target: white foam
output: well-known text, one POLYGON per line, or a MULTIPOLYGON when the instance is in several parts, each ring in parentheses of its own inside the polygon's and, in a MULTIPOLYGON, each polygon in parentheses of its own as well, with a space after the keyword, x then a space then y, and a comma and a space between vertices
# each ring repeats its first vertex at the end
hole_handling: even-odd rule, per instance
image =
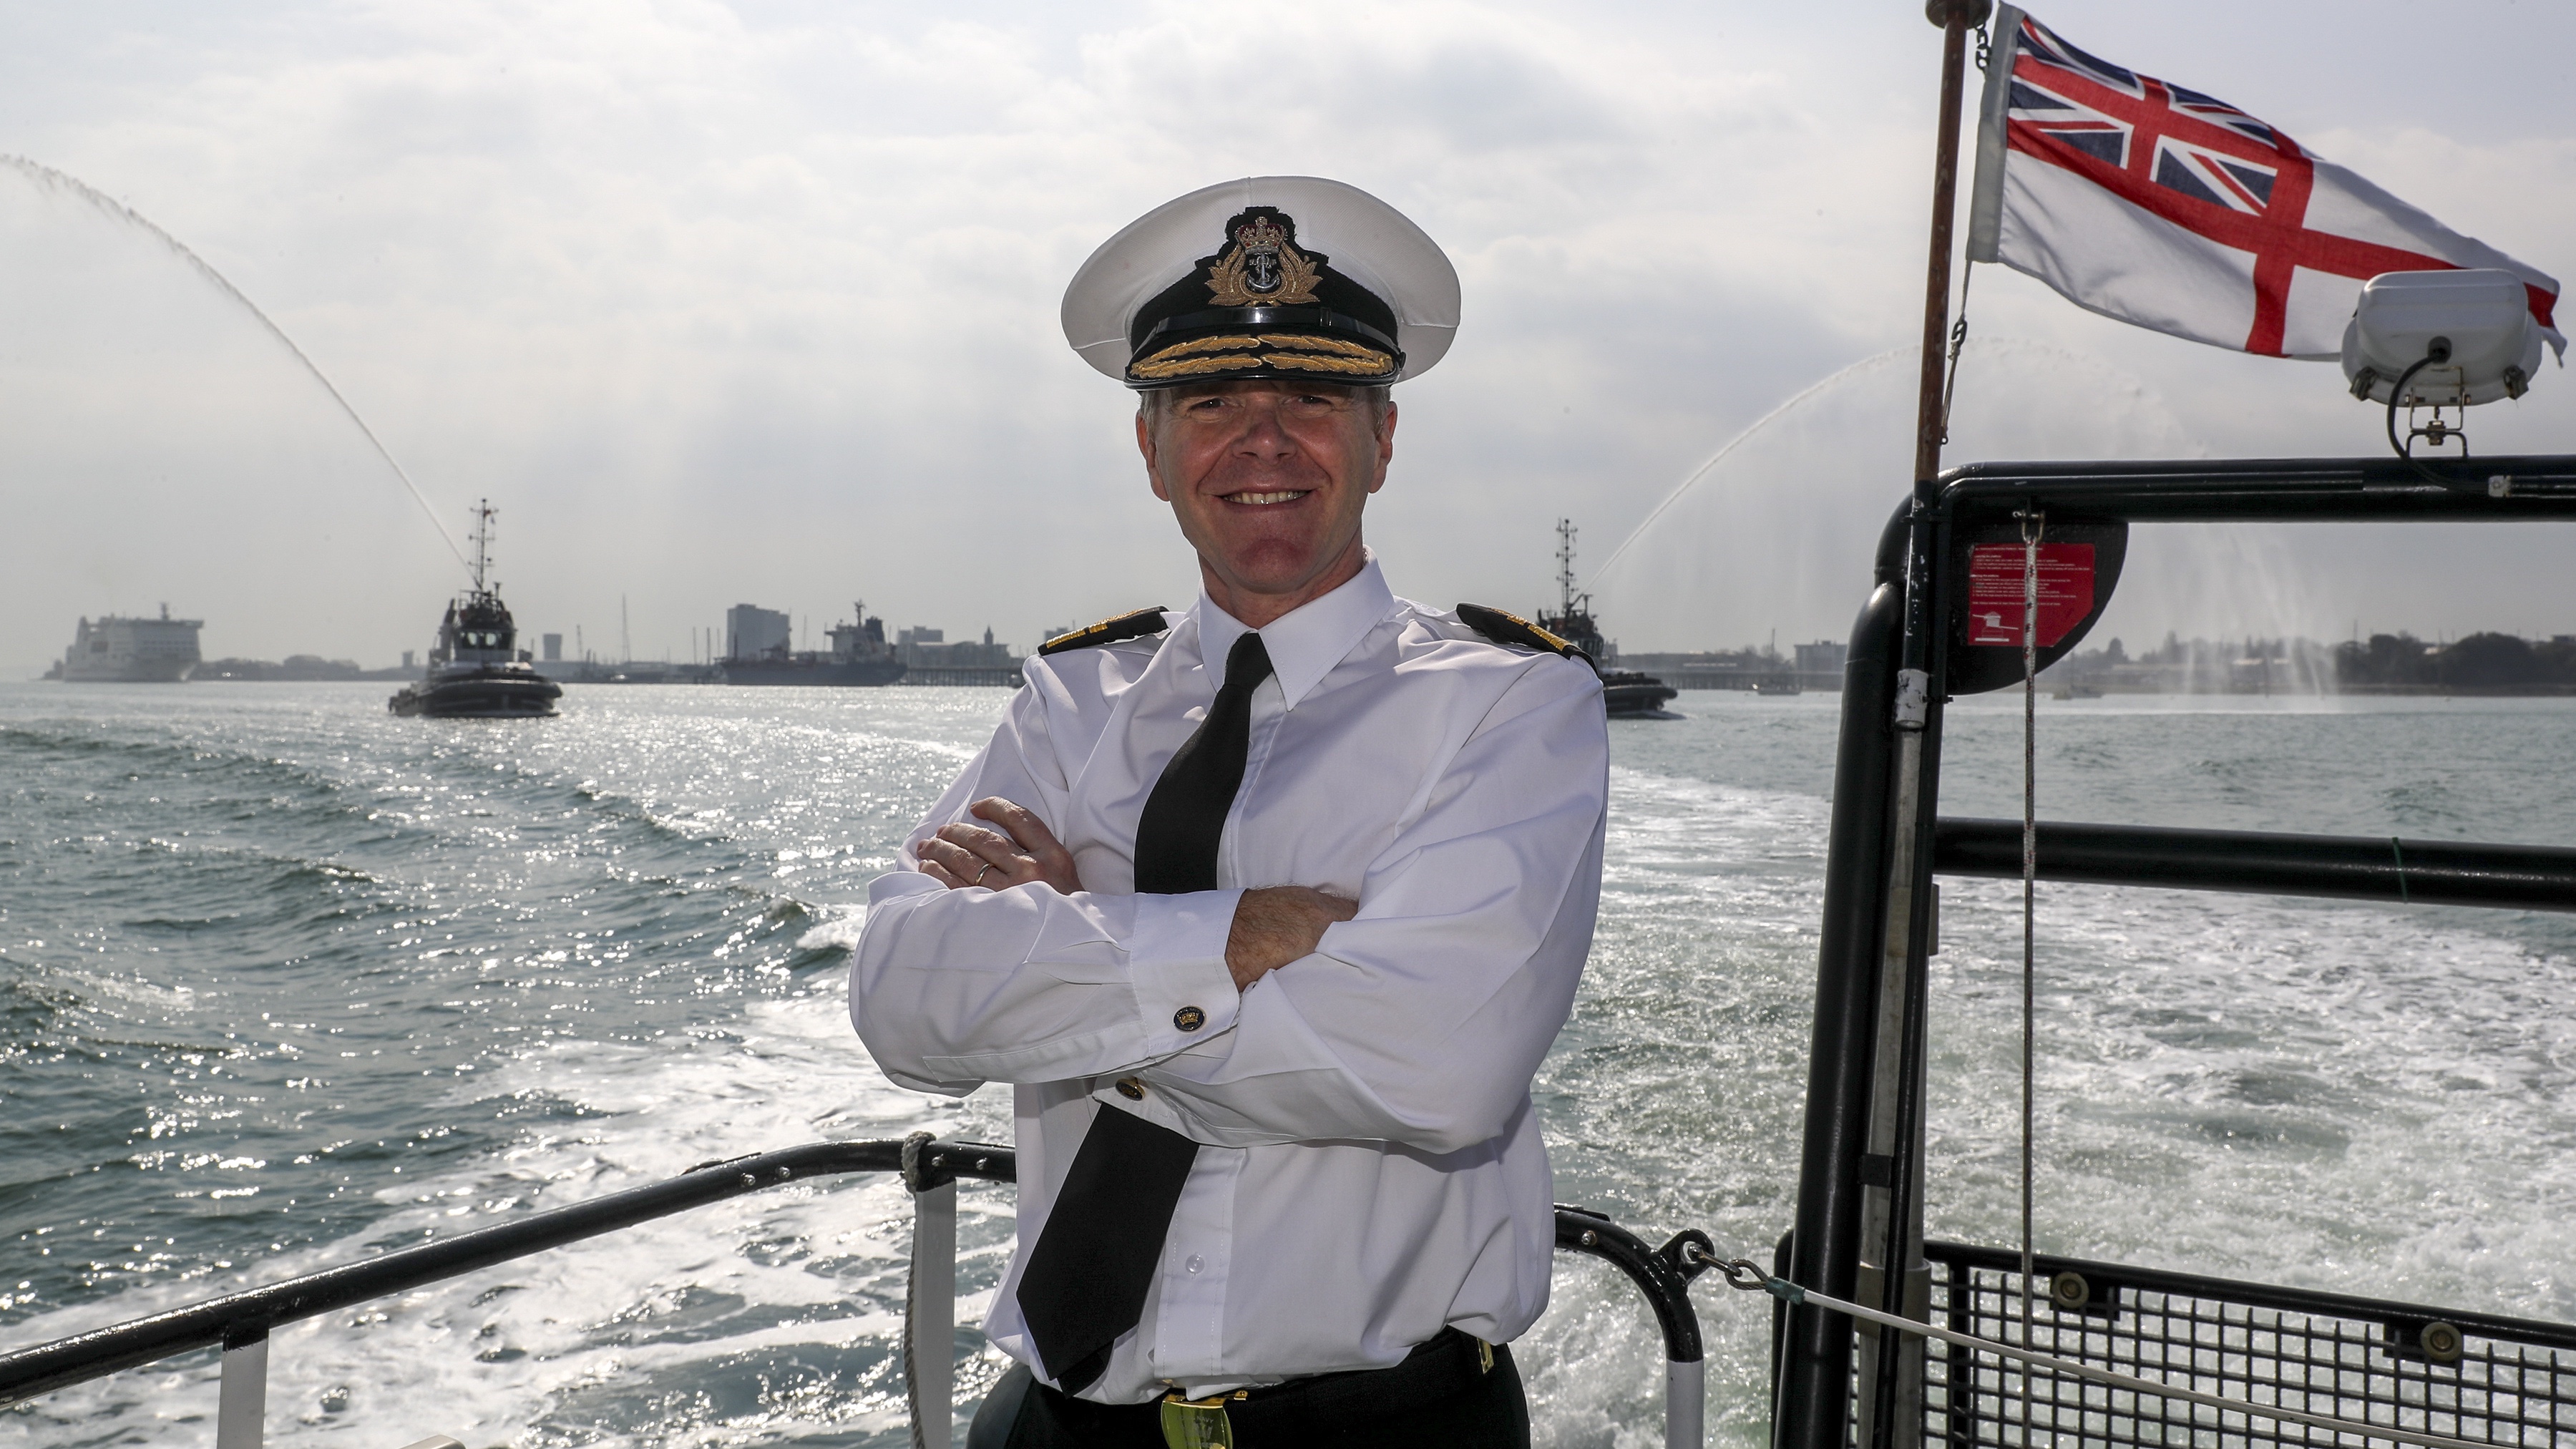
MULTIPOLYGON (((910 1206, 898 1182, 874 1177, 741 1197, 281 1330, 271 1346, 271 1425, 298 1424, 300 1438, 381 1445, 444 1432, 475 1442, 675 1443, 665 1423, 621 1428, 598 1421, 602 1401, 626 1416, 650 1401, 656 1381, 700 1383, 741 1375, 730 1364, 825 1362, 855 1384, 872 1367, 881 1381, 899 1332, 910 1206)), ((849 1032, 836 991, 753 1004, 731 1031, 660 1036, 647 1043, 557 1041, 495 1069, 477 1092, 542 1092, 602 1115, 537 1134, 497 1157, 384 1191, 397 1210, 360 1236, 261 1262, 240 1284, 162 1283, 21 1322, 25 1338, 37 1342, 205 1297, 210 1290, 308 1273, 435 1233, 444 1235, 678 1174, 695 1162, 827 1137, 896 1137, 914 1129, 990 1137, 1008 1105, 924 1097, 885 1085, 849 1032)), ((52 1395, 0 1424, 0 1437, 46 1442, 76 1423, 211 1416, 214 1394, 212 1365, 176 1373, 134 1372, 52 1395)), ((718 1416, 731 1432, 885 1428, 893 1401, 878 1393, 776 1394, 777 1402, 718 1416)), ((962 1236, 972 1250, 960 1315, 980 1314, 1010 1225, 1008 1191, 964 1193, 962 1236)), ((471 1107, 461 1087, 444 1111, 471 1107)))

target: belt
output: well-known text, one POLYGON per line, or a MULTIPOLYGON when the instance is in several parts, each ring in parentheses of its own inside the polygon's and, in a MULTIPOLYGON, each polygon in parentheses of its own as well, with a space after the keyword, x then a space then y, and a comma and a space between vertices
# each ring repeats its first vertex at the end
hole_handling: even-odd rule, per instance
POLYGON ((1232 1445, 1235 1432, 1265 1440, 1292 1442, 1342 1430, 1385 1414, 1413 1411, 1468 1390, 1495 1366, 1495 1347, 1449 1327, 1390 1368, 1319 1375, 1192 1401, 1175 1392, 1161 1401, 1159 1418, 1170 1449, 1219 1449, 1232 1445))
POLYGON ((1061 1421, 1106 1432, 1151 1434, 1156 1423, 1170 1449, 1224 1449, 1242 1438, 1275 1443, 1295 1443, 1353 1429, 1390 1413, 1412 1413, 1475 1387, 1500 1362, 1508 1362, 1508 1351, 1450 1327, 1417 1347, 1399 1364, 1386 1368, 1319 1375, 1190 1401, 1173 1392, 1159 1403, 1105 1405, 1072 1397, 1040 1383, 1032 1389, 1047 1398, 1061 1421))

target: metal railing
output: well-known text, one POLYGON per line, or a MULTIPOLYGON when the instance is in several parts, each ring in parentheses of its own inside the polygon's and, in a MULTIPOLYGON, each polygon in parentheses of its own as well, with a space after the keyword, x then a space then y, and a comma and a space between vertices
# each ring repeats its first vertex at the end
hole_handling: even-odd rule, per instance
MULTIPOLYGON (((1974 465, 1918 482, 1883 534, 1871 589, 1850 634, 1834 781, 1796 1227, 1780 1277, 1821 1294, 1919 1320, 1932 1310, 1934 1265, 1924 1242, 1926 1025, 1937 873, 2020 877, 2020 823, 1939 819, 1941 746, 1948 699, 2022 683, 2022 649, 1979 644, 1969 625, 1978 551, 2005 547, 2018 562, 2028 526, 2088 558, 2089 611, 2062 637, 2036 650, 2040 669, 2077 647, 2116 590, 2131 525, 2154 522, 2576 522, 2576 457, 2518 457, 2413 466, 2399 458, 2011 464, 1974 465)), ((2546 910, 2576 909, 2576 851, 2540 847, 2160 829, 2122 825, 2039 824, 2035 875, 2047 880, 2546 910)), ((1776 1350, 1774 1449, 1911 1449, 1925 1417, 1927 1355, 1912 1335, 1855 1335, 1851 1316, 1804 1304, 1782 1312, 1776 1350)), ((2069 1421, 2057 1433, 2089 1445, 2112 1431, 2069 1421)), ((2176 1426, 2182 1443, 2212 1443, 2176 1426)))
MULTIPOLYGON (((0 1406, 212 1346, 222 1348, 215 1449, 259 1449, 263 1436, 269 1335, 281 1326, 755 1191, 852 1172, 900 1172, 914 1201, 915 1219, 903 1347, 906 1390, 918 1445, 950 1449, 953 1421, 955 1258, 958 1181, 1016 1182, 1016 1154, 1010 1147, 916 1136, 905 1140, 817 1143, 702 1164, 677 1177, 318 1272, 0 1355, 0 1406)), ((1657 1318, 1665 1349, 1666 1445, 1699 1449, 1704 1437, 1704 1367, 1698 1319, 1687 1289, 1714 1256, 1707 1236, 1691 1228, 1656 1249, 1597 1211, 1559 1206, 1555 1226, 1557 1247, 1611 1263, 1639 1289, 1657 1318)))
POLYGON ((1925 1406, 1924 1438, 1952 1449, 2013 1449, 2045 1443, 2260 1446, 2317 1444, 2320 1431, 2262 1417, 2263 1405, 2525 1449, 2563 1449, 2576 1443, 2576 1328, 2374 1299, 2041 1255, 2025 1284, 2018 1251, 1931 1241, 1931 1321, 1982 1338, 2021 1345, 2021 1298, 2026 1286, 2035 1304, 2028 1348, 2139 1378, 2246 1402, 2242 1415, 2077 1380, 2001 1359, 1978 1359, 1951 1345, 1933 1346, 1925 1406))
MULTIPOLYGON (((2038 880, 2380 901, 2389 904, 2439 904, 2576 912, 2576 849, 2425 840, 2043 822, 2036 827, 2036 873, 2038 880)), ((1935 826, 1933 868, 1937 873, 2016 880, 2022 875, 2021 822, 2012 820, 1940 819, 1935 826)))

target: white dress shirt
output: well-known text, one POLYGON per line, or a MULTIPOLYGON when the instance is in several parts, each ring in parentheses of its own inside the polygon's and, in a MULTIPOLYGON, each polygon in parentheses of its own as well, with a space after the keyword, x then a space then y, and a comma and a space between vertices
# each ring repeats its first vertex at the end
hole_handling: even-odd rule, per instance
POLYGON ((1019 1249, 988 1318, 989 1337, 1045 1377, 1016 1303, 1019 1278, 1095 1110, 1131 1111, 1202 1144, 1177 1205, 1142 1318, 1083 1397, 1117 1404, 1392 1364, 1449 1325, 1495 1343, 1520 1336, 1546 1306, 1553 1239, 1551 1178, 1528 1085, 1569 1011, 1595 926, 1605 818, 1608 738, 1598 679, 1580 660, 1492 643, 1446 612, 1394 597, 1372 556, 1356 578, 1261 630, 1276 673, 1253 693, 1246 769, 1221 839, 1217 891, 1133 894, 1134 837, 1147 794, 1208 709, 1242 624, 1202 597, 1162 635, 1031 658, 1004 723, 905 844, 902 860, 981 797, 1000 795, 1033 810, 1071 850, 1085 890, 946 888, 913 869, 876 879, 852 971, 852 1020, 878 1065, 901 1085, 959 1096, 993 1079, 1015 1083, 1019 1249), (1357 917, 1328 927, 1316 951, 1236 993, 1223 956, 1241 889, 1295 883, 1356 899, 1357 917), (1123 1077, 1145 1088, 1133 1102, 1112 1088, 1123 1077))

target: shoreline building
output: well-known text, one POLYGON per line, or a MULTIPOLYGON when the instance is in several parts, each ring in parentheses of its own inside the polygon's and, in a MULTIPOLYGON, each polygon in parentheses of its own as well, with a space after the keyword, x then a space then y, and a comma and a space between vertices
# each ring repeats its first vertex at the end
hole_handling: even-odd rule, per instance
POLYGON ((946 642, 941 628, 911 627, 900 631, 895 646, 906 667, 905 681, 914 684, 1015 687, 1023 682, 1021 657, 1012 654, 1007 644, 997 643, 989 625, 980 641, 946 642))

